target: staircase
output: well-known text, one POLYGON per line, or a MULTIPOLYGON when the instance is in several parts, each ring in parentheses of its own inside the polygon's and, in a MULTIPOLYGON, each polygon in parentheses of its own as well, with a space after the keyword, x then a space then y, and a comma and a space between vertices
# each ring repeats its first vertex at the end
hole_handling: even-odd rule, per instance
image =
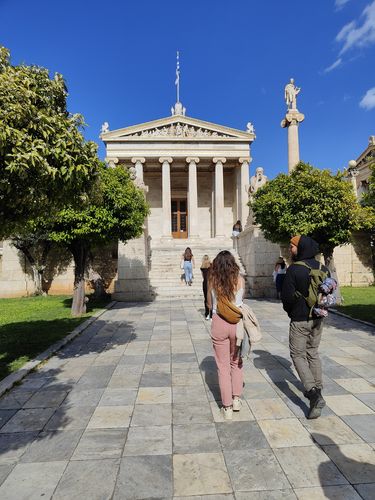
POLYGON ((149 275, 151 294, 156 298, 168 299, 175 298, 187 298, 194 299, 203 297, 202 278, 200 267, 202 261, 203 255, 207 254, 212 261, 219 251, 224 250, 228 250, 234 255, 237 262, 240 267, 241 274, 246 276, 246 272, 241 262, 237 253, 233 248, 232 240, 228 237, 219 242, 215 239, 194 241, 188 239, 180 240, 173 240, 173 242, 153 244, 151 250, 149 275), (191 286, 186 285, 184 279, 184 272, 180 267, 181 261, 181 257, 186 247, 190 247, 193 253, 195 262, 195 266, 193 270, 193 282, 191 286))

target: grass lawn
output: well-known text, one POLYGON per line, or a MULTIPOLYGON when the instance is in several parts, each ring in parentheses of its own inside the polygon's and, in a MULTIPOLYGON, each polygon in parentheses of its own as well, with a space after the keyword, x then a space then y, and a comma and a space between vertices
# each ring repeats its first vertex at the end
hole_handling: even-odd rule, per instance
POLYGON ((33 297, 10 299, 0 299, 0 380, 15 371, 55 342, 61 339, 69 333, 78 325, 92 315, 95 311, 104 307, 108 301, 88 301, 88 312, 80 318, 72 318, 70 315, 71 297, 63 296, 48 296, 46 297, 33 297))
POLYGON ((361 319, 375 324, 375 286, 371 286, 369 287, 342 287, 340 288, 344 301, 343 305, 337 307, 338 310, 354 318, 361 319))

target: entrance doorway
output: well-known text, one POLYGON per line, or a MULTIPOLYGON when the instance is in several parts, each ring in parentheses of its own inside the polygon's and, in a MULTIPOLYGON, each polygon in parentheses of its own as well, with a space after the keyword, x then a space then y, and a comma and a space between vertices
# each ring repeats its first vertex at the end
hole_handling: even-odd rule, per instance
POLYGON ((171 199, 171 216, 172 234, 173 238, 188 238, 187 225, 187 198, 183 199, 171 199))

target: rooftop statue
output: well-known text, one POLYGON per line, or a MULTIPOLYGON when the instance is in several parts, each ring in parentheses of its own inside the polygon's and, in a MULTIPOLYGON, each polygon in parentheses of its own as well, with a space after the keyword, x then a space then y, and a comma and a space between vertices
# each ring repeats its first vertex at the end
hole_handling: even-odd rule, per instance
POLYGON ((288 109, 290 109, 297 110, 297 106, 296 99, 301 90, 301 88, 296 87, 294 83, 294 79, 292 78, 291 77, 290 81, 285 87, 284 95, 285 99, 288 109))
POLYGON ((104 122, 101 127, 101 134, 109 132, 109 124, 108 122, 104 122))
POLYGON ((249 123, 248 121, 247 126, 246 132, 248 133, 255 134, 255 130, 254 126, 250 121, 249 123))

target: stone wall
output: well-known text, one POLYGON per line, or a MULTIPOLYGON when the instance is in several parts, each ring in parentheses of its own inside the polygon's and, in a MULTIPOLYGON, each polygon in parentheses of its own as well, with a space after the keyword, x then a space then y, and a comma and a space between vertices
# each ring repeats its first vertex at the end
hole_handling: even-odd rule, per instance
POLYGON ((374 276, 372 268, 372 259, 369 235, 361 233, 355 233, 352 237, 352 243, 350 244, 337 247, 334 252, 334 257, 338 275, 338 278, 341 286, 354 286, 354 287, 370 285, 374 283, 374 276))
MULTIPOLYGON (((17 297, 26 296, 34 294, 35 290, 31 269, 22 253, 13 247, 9 241, 3 241, 3 252, 0 258, 0 297, 4 298, 9 297, 17 297)), ((69 295, 73 293, 74 271, 74 265, 69 253, 55 247, 50 253, 48 257, 47 266, 44 275, 43 289, 50 295, 69 295)), ((96 278, 100 275, 108 292, 113 291, 113 283, 117 270, 117 252, 114 252, 113 245, 110 245, 94 252, 93 259, 93 265, 88 277, 86 289, 87 293, 91 293, 93 290, 91 278, 96 278)))
POLYGON ((239 237, 234 240, 235 247, 246 270, 247 274, 247 280, 251 297, 276 297, 276 291, 272 276, 275 264, 280 255, 280 249, 279 245, 271 243, 265 239, 263 234, 259 227, 250 225, 241 233, 239 237))

